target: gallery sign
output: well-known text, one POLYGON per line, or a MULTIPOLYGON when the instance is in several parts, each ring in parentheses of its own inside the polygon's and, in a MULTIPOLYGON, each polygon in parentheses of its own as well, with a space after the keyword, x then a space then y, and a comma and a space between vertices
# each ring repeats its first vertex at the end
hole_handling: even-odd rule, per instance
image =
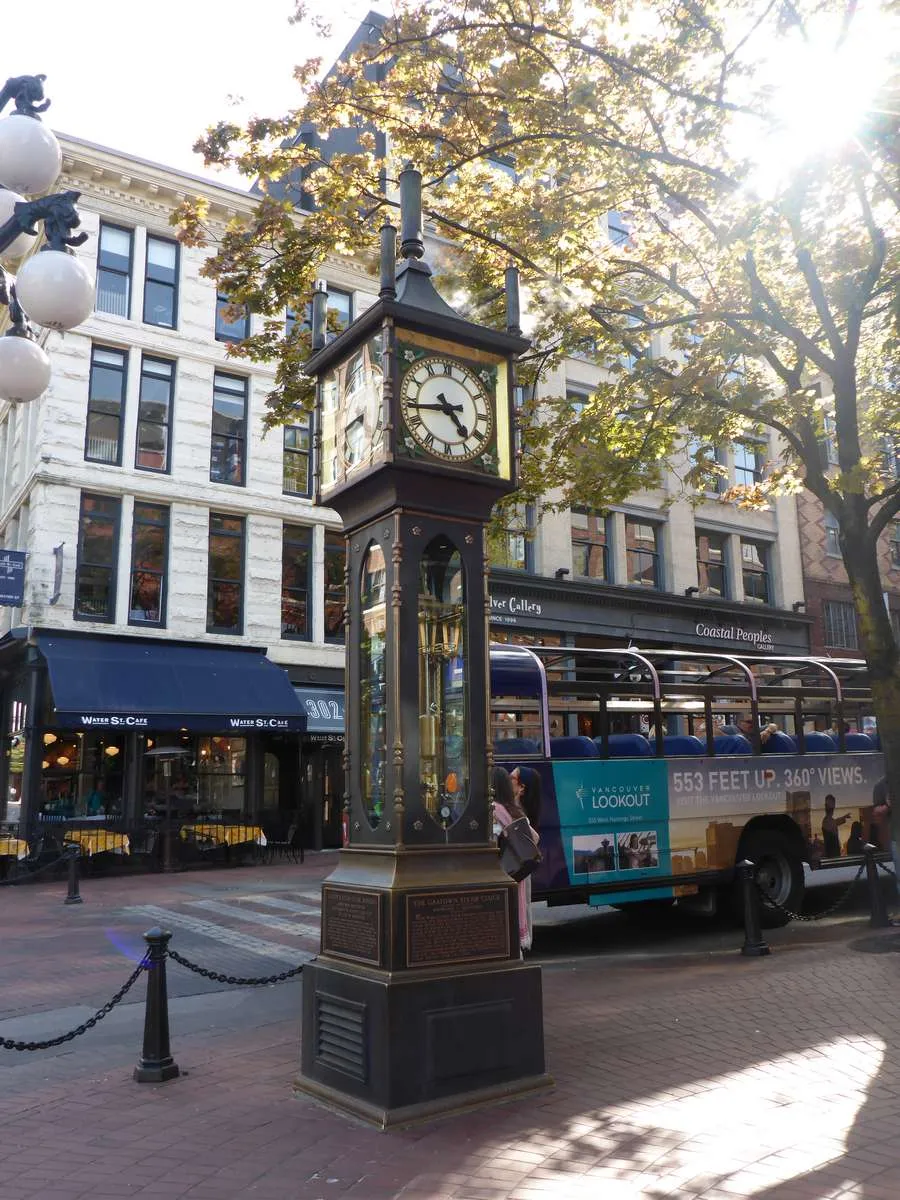
POLYGON ((18 607, 22 606, 24 602, 24 588, 26 553, 20 551, 0 550, 0 605, 18 607))
POLYGON ((517 624, 520 616, 533 617, 541 617, 544 612, 544 605, 540 602, 527 599, 514 593, 508 596, 490 594, 490 604, 491 620, 499 624, 517 624))
POLYGON ((771 652, 774 648, 774 639, 772 634, 764 630, 758 629, 747 629, 737 625, 715 625, 697 621, 695 628, 696 636, 716 641, 723 641, 752 646, 756 651, 771 652))

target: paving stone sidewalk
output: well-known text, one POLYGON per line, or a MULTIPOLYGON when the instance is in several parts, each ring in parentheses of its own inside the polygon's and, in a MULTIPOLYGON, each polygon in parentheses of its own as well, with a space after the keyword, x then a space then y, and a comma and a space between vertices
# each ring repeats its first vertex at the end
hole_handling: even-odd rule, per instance
MULTIPOLYGON (((548 1067, 557 1081, 552 1093, 385 1135, 290 1094, 298 1057, 297 1016, 253 1028, 203 1030, 183 1037, 173 1025, 173 1050, 186 1075, 163 1086, 137 1085, 129 1078, 135 1055, 100 1046, 90 1066, 53 1058, 28 1071, 0 1068, 0 1199, 73 1200, 89 1197, 176 1197, 191 1200, 328 1200, 332 1197, 396 1200, 628 1200, 635 1197, 784 1200, 895 1200, 900 1194, 900 1011, 897 1001, 900 931, 871 934, 859 920, 820 944, 784 941, 768 959, 745 960, 733 954, 565 962, 544 969, 544 993, 548 1067)), ((29 926, 33 937, 54 917, 48 901, 29 926)), ((182 876, 173 887, 191 889, 192 880, 182 876)))

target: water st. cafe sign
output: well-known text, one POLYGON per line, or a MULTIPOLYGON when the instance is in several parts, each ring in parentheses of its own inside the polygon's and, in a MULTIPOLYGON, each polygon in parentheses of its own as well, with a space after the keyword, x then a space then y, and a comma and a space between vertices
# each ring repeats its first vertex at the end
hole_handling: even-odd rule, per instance
POLYGON ((16 607, 21 607, 24 602, 24 588, 26 553, 22 551, 0 550, 0 605, 16 607))

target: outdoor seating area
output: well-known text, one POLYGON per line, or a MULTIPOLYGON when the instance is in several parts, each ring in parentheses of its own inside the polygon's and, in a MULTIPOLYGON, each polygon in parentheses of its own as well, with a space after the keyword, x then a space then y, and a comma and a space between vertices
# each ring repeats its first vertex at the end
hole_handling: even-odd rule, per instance
POLYGON ((69 818, 43 814, 26 830, 13 821, 0 825, 0 878, 47 868, 57 859, 61 868, 67 848, 79 847, 83 869, 91 873, 109 873, 180 870, 210 866, 237 866, 243 864, 267 864, 279 860, 302 862, 301 827, 296 820, 288 824, 278 818, 243 821, 220 813, 147 815, 139 821, 126 822, 112 814, 69 818))

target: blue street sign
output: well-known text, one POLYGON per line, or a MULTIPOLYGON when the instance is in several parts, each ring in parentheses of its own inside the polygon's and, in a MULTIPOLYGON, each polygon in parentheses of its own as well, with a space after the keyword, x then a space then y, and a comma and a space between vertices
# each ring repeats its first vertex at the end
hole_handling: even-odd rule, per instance
POLYGON ((24 588, 26 553, 12 550, 0 550, 0 605, 17 607, 22 606, 24 599, 24 588))

